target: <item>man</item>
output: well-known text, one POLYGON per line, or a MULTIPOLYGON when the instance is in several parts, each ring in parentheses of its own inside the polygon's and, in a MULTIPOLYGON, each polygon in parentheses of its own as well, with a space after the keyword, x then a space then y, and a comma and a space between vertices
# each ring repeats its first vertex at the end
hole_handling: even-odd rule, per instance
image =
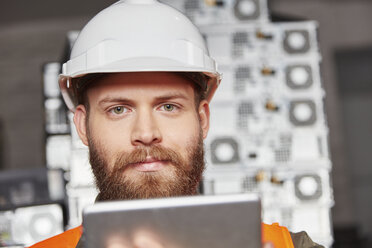
MULTIPOLYGON (((209 128, 209 103, 220 81, 220 77, 214 61, 209 55, 202 36, 197 29, 184 15, 173 9, 154 0, 126 0, 117 3, 102 11, 89 22, 80 33, 71 53, 71 58, 64 66, 59 81, 64 100, 69 108, 74 114, 74 123, 81 139, 89 148, 90 161, 99 193, 97 201, 127 199, 153 198, 196 194, 204 168, 203 140, 207 135, 209 128)), ((81 235, 81 228, 76 228, 38 244, 32 247, 76 247, 81 235)), ((288 242, 284 247, 293 247, 291 238, 287 229, 275 225, 271 226, 263 225, 263 239, 275 243, 288 242)), ((141 243, 135 247, 158 247, 153 240, 146 240, 146 236, 141 236, 141 243)))
POLYGON ((90 160, 99 191, 98 200, 108 200, 150 198, 189 195, 195 194, 204 169, 203 152, 203 140, 207 134, 209 126, 209 112, 208 103, 201 94, 194 94, 200 91, 200 87, 181 74, 168 72, 129 72, 104 75, 99 79, 92 83, 86 93, 84 104, 78 105, 75 111, 74 120, 78 132, 84 144, 90 147, 90 160))

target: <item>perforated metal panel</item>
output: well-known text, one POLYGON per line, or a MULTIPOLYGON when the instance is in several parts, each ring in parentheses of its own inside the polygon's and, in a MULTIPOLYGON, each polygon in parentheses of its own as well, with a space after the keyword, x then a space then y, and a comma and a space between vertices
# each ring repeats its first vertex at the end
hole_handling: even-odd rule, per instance
MULTIPOLYGON (((205 175, 205 184, 209 183, 209 193, 218 194, 246 192, 257 192, 262 196, 265 220, 269 222, 279 222, 291 228, 299 228, 305 209, 312 209, 309 214, 317 217, 312 219, 312 226, 319 228, 319 232, 310 227, 309 235, 326 246, 332 243, 329 209, 333 206, 332 189, 328 179, 331 163, 328 153, 328 128, 323 109, 324 90, 322 88, 319 66, 321 59, 319 52, 316 35, 317 23, 309 22, 277 23, 239 23, 227 25, 202 26, 201 29, 209 46, 212 57, 216 58, 223 74, 223 79, 220 90, 215 96, 211 105, 212 121, 206 144, 210 144, 215 138, 227 136, 234 138, 239 150, 240 160, 230 164, 207 158, 208 166, 205 175)), ((212 151, 207 149, 207 154, 212 151)))
POLYGON ((165 3, 179 10, 187 15, 195 24, 200 26, 217 24, 230 24, 242 22, 246 23, 257 22, 268 22, 269 20, 266 0, 161 0, 161 2, 165 3))

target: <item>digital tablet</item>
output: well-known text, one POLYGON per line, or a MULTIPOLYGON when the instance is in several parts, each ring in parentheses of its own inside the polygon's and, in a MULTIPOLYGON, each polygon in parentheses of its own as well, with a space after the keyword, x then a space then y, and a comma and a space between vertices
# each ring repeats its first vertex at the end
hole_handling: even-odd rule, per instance
POLYGON ((261 248, 261 211, 260 200, 256 195, 248 194, 241 194, 237 195, 197 196, 170 198, 122 201, 96 203, 83 211, 83 232, 82 243, 86 248, 121 247, 148 247, 155 248, 159 247, 174 248, 247 248, 261 248))

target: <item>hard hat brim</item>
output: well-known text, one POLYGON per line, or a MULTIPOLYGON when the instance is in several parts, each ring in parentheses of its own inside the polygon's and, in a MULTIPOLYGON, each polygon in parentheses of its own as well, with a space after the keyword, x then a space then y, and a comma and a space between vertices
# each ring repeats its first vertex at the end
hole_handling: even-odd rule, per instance
POLYGON ((220 82, 220 75, 217 71, 214 63, 208 63, 210 64, 197 67, 191 64, 187 64, 166 58, 159 58, 143 57, 141 58, 132 58, 113 62, 97 68, 85 69, 68 74, 60 74, 59 79, 59 83, 62 95, 69 109, 74 112, 77 105, 77 97, 72 89, 72 79, 82 77, 88 74, 101 73, 114 73, 137 72, 199 72, 207 75, 209 79, 207 83, 206 96, 209 103, 220 82))

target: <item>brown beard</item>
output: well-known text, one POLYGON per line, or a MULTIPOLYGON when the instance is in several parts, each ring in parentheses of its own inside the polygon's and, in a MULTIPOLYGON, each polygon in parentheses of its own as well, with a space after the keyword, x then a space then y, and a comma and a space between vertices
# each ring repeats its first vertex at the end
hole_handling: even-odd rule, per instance
POLYGON ((196 194, 198 185, 205 167, 203 140, 200 132, 199 137, 189 147, 187 151, 187 160, 183 159, 181 155, 172 149, 165 148, 158 144, 145 147, 139 147, 130 153, 124 152, 117 154, 114 165, 110 170, 107 161, 103 155, 104 150, 103 146, 98 145, 88 134, 89 150, 89 157, 99 194, 97 198, 98 201, 134 199, 153 198, 191 195, 196 194), (166 167, 159 172, 138 172, 137 180, 135 181, 126 175, 125 170, 132 164, 144 162, 147 156, 151 156, 157 160, 168 162, 170 168, 166 167), (171 169, 174 173, 169 173, 171 169))

